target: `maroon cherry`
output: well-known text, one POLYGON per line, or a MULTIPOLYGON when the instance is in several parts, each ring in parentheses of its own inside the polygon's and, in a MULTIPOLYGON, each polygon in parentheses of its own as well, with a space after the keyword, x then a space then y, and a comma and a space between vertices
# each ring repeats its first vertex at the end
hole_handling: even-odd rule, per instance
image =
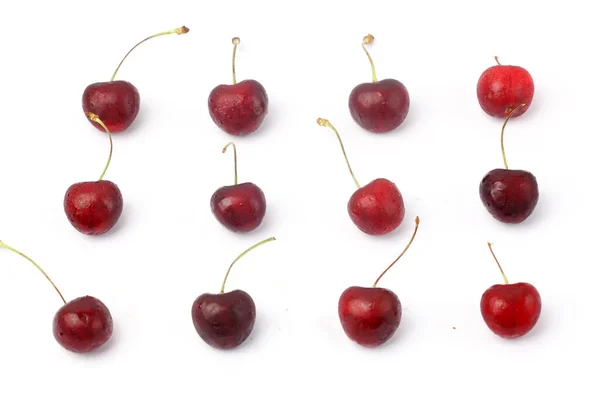
POLYGON ((210 203, 212 212, 219 222, 228 229, 234 232, 250 232, 257 228, 263 220, 266 212, 266 200, 263 191, 256 185, 249 182, 238 184, 237 161, 237 153, 236 146, 232 141, 223 148, 222 152, 225 153, 228 147, 232 144, 234 153, 234 185, 228 186, 224 186, 215 191, 211 198, 210 203))
POLYGON ((391 232, 399 226, 403 220, 405 215, 405 208, 403 198, 396 185, 388 179, 380 178, 374 180, 361 188, 350 166, 340 135, 333 125, 326 119, 319 118, 317 122, 319 125, 328 127, 333 130, 337 137, 339 142, 350 173, 358 189, 354 193, 348 202, 347 209, 351 219, 358 228, 365 233, 371 235, 383 235, 391 232))
POLYGON ((482 180, 479 187, 479 192, 481 200, 488 211, 494 218, 501 222, 514 224, 523 222, 533 213, 538 201, 539 195, 537 179, 531 172, 523 170, 513 170, 508 168, 504 147, 504 130, 509 119, 524 105, 520 105, 511 112, 506 119, 502 127, 501 136, 501 146, 505 169, 495 169, 487 173, 482 180))
POLYGON ((237 47, 240 42, 239 38, 236 37, 231 40, 234 46, 232 60, 232 65, 233 85, 222 84, 214 88, 211 92, 208 99, 208 107, 210 115, 215 124, 225 132, 231 135, 238 136, 247 135, 254 132, 260 127, 268 112, 268 104, 269 102, 266 90, 260 83, 255 80, 245 80, 238 83, 236 79, 235 64, 235 59, 237 47))
POLYGON ((482 316, 489 329, 497 335, 504 338, 518 338, 528 333, 536 324, 540 316, 542 307, 540 295, 535 287, 528 283, 521 283, 509 284, 501 266, 492 248, 492 244, 488 242, 488 246, 499 268, 505 284, 494 285, 487 289, 482 296, 480 304, 480 308, 482 316))
POLYGON ((113 331, 113 320, 109 310, 99 299, 89 296, 79 297, 67 303, 55 284, 39 265, 26 255, 0 241, 0 246, 21 256, 33 264, 39 272, 41 272, 53 287, 60 297, 64 305, 56 312, 53 322, 53 333, 57 342, 65 349, 77 353, 87 353, 100 347, 111 338, 113 331))
POLYGON ((416 235, 420 221, 418 216, 415 221, 416 225, 411 239, 401 254, 384 270, 371 287, 350 287, 343 292, 338 302, 338 314, 344 331, 351 340, 365 347, 376 347, 385 343, 394 335, 401 321, 402 309, 398 296, 393 292, 387 289, 377 287, 378 282, 383 276, 404 254, 410 246, 416 235))
POLYGON ((408 92, 406 88, 402 83, 395 79, 390 79, 378 80, 376 74, 375 67, 371 57, 365 45, 371 43, 374 39, 373 35, 370 34, 364 37, 362 46, 370 62, 372 71, 372 83, 363 83, 356 86, 352 91, 349 97, 349 108, 352 117, 358 125, 367 130, 374 133, 383 133, 391 131, 400 126, 405 119, 408 113, 410 104, 410 100, 408 92))
MULTIPOLYGON (((149 37, 141 41, 130 50, 120 62, 109 82, 100 82, 89 85, 85 90, 82 97, 82 106, 85 113, 92 113, 97 115, 106 125, 112 133, 116 133, 124 131, 133 123, 139 111, 140 105, 140 96, 136 87, 128 81, 115 81, 116 75, 127 56, 138 46, 146 41, 155 37, 171 34, 175 34, 179 35, 187 33, 190 30, 184 26, 173 30, 156 34, 149 37)), ((104 127, 92 120, 91 124, 101 131, 104 131, 104 127)))
POLYGON ((123 200, 121 192, 117 185, 110 181, 102 180, 108 168, 112 157, 113 145, 111 133, 102 120, 98 118, 95 114, 87 113, 89 119, 94 121, 104 127, 108 135, 110 143, 110 151, 107 163, 98 181, 89 181, 76 183, 70 186, 66 192, 64 199, 64 210, 69 221, 75 229, 82 233, 90 235, 100 235, 110 230, 117 222, 123 210, 123 200))
POLYGON ((265 243, 276 240, 272 236, 252 246, 236 257, 229 267, 226 274, 219 294, 204 293, 195 299, 191 312, 192 319, 196 332, 209 345, 218 349, 230 349, 241 345, 250 335, 254 327, 256 316, 256 309, 254 301, 249 294, 241 290, 236 290, 225 293, 225 285, 231 269, 235 263, 247 253, 265 243))

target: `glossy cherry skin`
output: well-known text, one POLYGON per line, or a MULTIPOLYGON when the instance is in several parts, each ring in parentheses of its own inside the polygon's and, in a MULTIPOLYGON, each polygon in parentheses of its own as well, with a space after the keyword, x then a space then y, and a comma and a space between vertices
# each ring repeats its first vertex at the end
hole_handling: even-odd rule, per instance
POLYGON ((410 100, 408 92, 405 86, 400 82, 394 79, 387 79, 376 82, 360 84, 353 89, 349 97, 349 107, 351 115, 358 125, 367 130, 374 133, 383 133, 391 131, 400 126, 405 119, 408 113, 410 104, 410 100))
POLYGON ((477 84, 477 95, 479 103, 484 112, 491 116, 502 118, 506 118, 518 105, 526 104, 511 116, 516 118, 526 112, 532 101, 534 94, 534 83, 532 78, 528 71, 518 66, 500 65, 488 68, 481 76, 477 84))
MULTIPOLYGON (((139 112, 140 104, 140 96, 136 87, 132 84, 126 81, 114 81, 110 82, 100 82, 89 85, 85 90, 82 97, 82 106, 84 112, 90 112, 97 115, 104 123, 111 133, 118 133, 126 130, 134 121, 139 112)), ((89 120, 99 131, 106 132, 99 123, 89 120)))
POLYGON ((378 178, 354 192, 349 201, 347 207, 350 217, 356 226, 363 232, 370 235, 383 235, 391 232, 397 228, 403 220, 405 215, 405 208, 403 198, 396 185, 392 182, 383 178, 378 178))
POLYGON ((541 313, 542 304, 540 295, 536 288, 528 283, 516 283, 514 284, 501 284, 495 285, 486 290, 482 296, 480 305, 481 313, 485 322, 492 332, 504 338, 517 338, 522 336, 529 332, 536 324, 541 313))
POLYGON ((86 353, 98 348, 103 345, 111 338, 113 331, 113 320, 109 309, 99 299, 89 296, 84 296, 71 301, 59 309, 55 315, 53 322, 53 334, 58 343, 64 348, 70 351, 78 353, 86 353))
POLYGON ((400 301, 396 294, 385 288, 361 287, 353 286, 345 290, 340 297, 338 305, 338 314, 344 331, 351 340, 365 347, 376 347, 388 341, 396 331, 401 321, 402 309, 400 301))
POLYGON ((255 132, 260 126, 268 113, 268 106, 269 102, 266 90, 260 83, 254 80, 245 80, 236 84, 230 85, 220 85, 214 88, 211 92, 208 99, 208 107, 211 118, 217 126, 230 135, 239 136, 246 135, 255 132))
POLYGON ((534 175, 527 171, 521 170, 499 169, 494 169, 486 174, 482 180, 479 187, 479 192, 481 200, 488 211, 494 218, 501 222, 514 224, 523 222, 532 214, 537 204, 539 197, 539 193, 537 180, 534 175))
POLYGON ((266 201, 264 193, 259 187, 252 183, 244 183, 235 185, 222 187, 215 191, 211 198, 210 203, 213 214, 222 225, 234 232, 249 232, 257 228, 262 222, 266 213, 266 201))
POLYGON ((100 235, 110 230, 117 222, 122 213, 123 207, 123 200, 121 192, 117 185, 110 181, 106 180, 91 182, 82 182, 76 183, 70 186, 67 191, 64 198, 64 210, 69 221, 79 232, 90 235, 100 235))
POLYGON ((208 345, 218 349, 232 349, 242 344, 250 335, 254 327, 256 316, 256 306, 250 295, 240 289, 220 294, 212 294, 206 293, 199 296, 194 302, 192 308, 192 320, 197 333, 208 345))

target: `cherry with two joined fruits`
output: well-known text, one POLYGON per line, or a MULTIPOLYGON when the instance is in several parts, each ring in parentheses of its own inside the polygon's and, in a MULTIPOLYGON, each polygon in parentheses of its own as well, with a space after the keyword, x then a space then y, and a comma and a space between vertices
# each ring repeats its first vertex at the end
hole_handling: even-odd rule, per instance
MULTIPOLYGON (((82 97, 82 105, 84 113, 92 113, 98 116, 106 125, 112 133, 117 133, 125 131, 134 121, 138 114, 140 106, 140 96, 136 87, 131 82, 120 80, 115 81, 116 76, 121 66, 127 57, 136 47, 150 39, 160 36, 172 34, 182 35, 190 31, 187 27, 183 26, 176 29, 156 34, 149 37, 141 41, 132 48, 129 51, 121 61, 108 82, 97 82, 86 87, 82 97)), ((92 120, 91 124, 101 131, 104 131, 104 127, 92 120)))
POLYGON ((363 232, 370 235, 383 235, 394 231, 403 221, 405 214, 405 207, 403 198, 399 190, 395 184, 389 180, 384 178, 377 178, 366 185, 361 187, 356 178, 352 170, 340 136, 335 127, 326 119, 320 118, 316 121, 320 126, 329 127, 336 135, 340 144, 346 163, 354 182, 358 189, 351 196, 347 205, 347 210, 351 219, 356 226, 363 232))
POLYGON ((376 74, 375 67, 371 57, 365 45, 371 43, 374 39, 373 35, 370 34, 364 37, 362 47, 368 58, 371 65, 372 75, 372 82, 359 84, 352 90, 349 99, 349 108, 352 117, 357 124, 368 131, 375 133, 384 133, 392 131, 401 125, 407 116, 409 110, 410 102, 409 94, 404 84, 395 79, 390 79, 378 80, 376 74))
POLYGON ((486 324, 492 332, 503 338, 517 338, 523 336, 533 329, 539 319, 541 313, 542 305, 540 294, 534 286, 528 283, 521 282, 510 284, 492 248, 492 244, 488 242, 488 246, 493 257, 501 272, 505 284, 493 285, 485 291, 481 298, 480 305, 481 314, 486 324))
POLYGON ((488 211, 495 219, 501 222, 514 224, 523 222, 532 214, 538 202, 539 194, 537 179, 531 172, 524 170, 516 170, 508 168, 504 146, 504 131, 509 119, 525 105, 523 104, 516 107, 507 117, 502 127, 501 134, 501 146, 505 169, 495 169, 488 172, 484 177, 480 183, 479 192, 481 200, 488 211))
POLYGON ((265 243, 276 240, 272 237, 255 244, 247 249, 234 259, 227 271, 219 294, 205 293, 196 298, 193 303, 191 315, 195 329, 201 339, 213 348, 222 349, 231 349, 239 346, 248 338, 252 331, 256 320, 256 306, 251 296, 243 290, 236 290, 225 293, 225 287, 226 281, 233 266, 237 261, 249 252, 265 243))
POLYGON ((518 117, 526 112, 533 99, 534 93, 534 82, 529 72, 525 69, 519 66, 505 65, 500 64, 498 57, 494 57, 498 65, 489 68, 484 71, 480 77, 477 84, 477 95, 479 103, 484 112, 491 116, 496 117, 503 118, 512 113, 513 110, 521 104, 526 104, 526 106, 521 108, 513 117, 518 117))
POLYGON ((265 88, 258 81, 250 79, 237 82, 236 75, 235 64, 236 50, 241 40, 237 36, 231 40, 234 46, 232 60, 232 71, 233 85, 222 84, 215 87, 210 93, 208 99, 208 105, 209 113, 214 123, 225 132, 231 135, 238 136, 248 135, 256 131, 260 127, 268 113, 269 100, 265 88))
POLYGON ((88 118, 93 121, 104 127, 109 138, 110 144, 110 150, 108 159, 104 169, 100 177, 97 181, 88 181, 76 183, 70 186, 66 192, 64 199, 64 210, 69 221, 75 229, 82 233, 90 235, 100 235, 112 229, 119 219, 122 213, 123 207, 123 198, 120 190, 116 184, 111 181, 103 179, 110 164, 112 158, 113 144, 111 133, 102 120, 92 113, 87 113, 88 118))
POLYGON ((102 346, 111 338, 113 331, 113 320, 110 312, 106 305, 97 298, 89 296, 79 297, 67 302, 55 284, 39 265, 29 257, 12 247, 0 241, 0 247, 17 254, 29 261, 50 283, 61 298, 63 305, 56 313, 53 320, 53 333, 55 340, 65 349, 77 353, 87 353, 102 346))
POLYGON ((420 221, 418 216, 415 220, 415 227, 412 237, 403 251, 379 276, 372 287, 363 287, 353 286, 346 289, 340 297, 338 305, 338 314, 344 331, 351 340, 365 347, 376 347, 385 343, 393 336, 400 324, 402 315, 401 303, 397 295, 390 290, 377 287, 378 282, 383 276, 405 253, 412 243, 416 235, 420 221))
POLYGON ((262 189, 253 183, 249 182, 238 184, 237 159, 237 152, 235 143, 230 142, 223 148, 222 152, 225 153, 230 144, 233 148, 234 154, 234 184, 217 189, 212 196, 210 202, 212 212, 219 222, 228 229, 234 232, 249 232, 255 230, 263 221, 266 211, 266 200, 262 189))

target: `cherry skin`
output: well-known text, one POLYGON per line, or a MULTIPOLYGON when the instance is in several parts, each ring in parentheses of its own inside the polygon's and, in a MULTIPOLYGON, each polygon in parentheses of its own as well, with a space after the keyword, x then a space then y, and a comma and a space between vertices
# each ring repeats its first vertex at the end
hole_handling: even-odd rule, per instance
POLYGON ((410 101, 408 92, 405 86, 400 82, 394 79, 385 79, 380 81, 360 84, 353 89, 349 97, 349 107, 351 115, 354 120, 358 125, 367 130, 374 133, 384 133, 389 132, 399 127, 408 115, 410 101))
POLYGON ((220 223, 228 229, 234 232, 250 232, 257 228, 262 222, 266 213, 266 201, 264 193, 259 187, 252 183, 244 183, 235 185, 221 187, 212 195, 210 203, 212 212, 220 223))
POLYGON ((90 235, 99 235, 105 233, 114 227, 122 214, 123 206, 123 198, 120 189, 113 182, 106 180, 91 182, 81 182, 71 185, 67 191, 64 198, 64 209, 69 221, 75 229, 82 233, 90 235))
POLYGON ((532 214, 538 202, 539 197, 539 193, 537 181, 533 174, 525 170, 495 169, 486 174, 480 183, 479 192, 481 200, 488 211, 494 218, 501 222, 514 224, 523 222, 532 214))
MULTIPOLYGON (((140 96, 136 87, 132 84, 126 81, 112 81, 110 82, 100 82, 89 85, 84 91, 82 99, 82 105, 84 112, 96 114, 104 122, 111 133, 119 133, 129 128, 136 118, 138 114, 140 106, 140 96)), ((94 121, 91 121, 96 128, 104 132, 103 127, 94 121)))
POLYGON ((383 178, 379 178, 356 190, 349 200, 347 208, 351 219, 358 228, 363 232, 370 235, 383 235, 394 231, 403 221, 405 214, 405 208, 403 198, 400 192, 395 184, 387 179, 383 178))

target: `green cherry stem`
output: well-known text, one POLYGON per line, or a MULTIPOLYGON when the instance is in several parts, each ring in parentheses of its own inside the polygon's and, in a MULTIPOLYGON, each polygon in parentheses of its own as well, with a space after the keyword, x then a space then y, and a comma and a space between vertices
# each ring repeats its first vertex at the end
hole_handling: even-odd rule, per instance
POLYGON ((239 37, 234 37, 232 40, 233 46, 234 44, 232 59, 232 69, 233 85, 237 84, 236 76, 235 63, 237 47, 240 43, 240 41, 239 37))
POLYGON ((236 146, 234 142, 230 142, 226 144, 222 150, 222 153, 225 153, 227 149, 230 145, 233 147, 234 155, 234 185, 238 185, 238 180, 237 161, 237 153, 236 146))
POLYGON ((504 134, 505 128, 508 122, 511 118, 518 110, 526 105, 527 104, 521 104, 514 109, 513 109, 511 113, 506 118, 502 127, 501 134, 501 147, 503 160, 505 168, 505 169, 509 169, 508 167, 505 150, 504 145, 504 134))
POLYGON ((492 248, 492 243, 489 242, 487 243, 490 251, 495 261, 499 268, 503 278, 505 284, 509 285, 509 282, 494 252, 492 248))
POLYGON ((352 177, 358 189, 362 188, 361 187, 356 178, 353 172, 348 159, 342 140, 338 132, 334 126, 326 119, 321 118, 317 118, 317 122, 320 126, 329 127, 336 135, 340 144, 347 166, 352 177))
POLYGON ((406 252, 410 247, 417 233, 420 222, 420 218, 417 216, 415 219, 415 228, 411 238, 405 248, 399 256, 381 273, 374 283, 373 286, 375 288, 380 280, 398 261, 406 252))
POLYGON ((110 143, 110 150, 108 159, 104 169, 98 180, 102 180, 106 173, 112 159, 113 147, 112 135, 107 127, 99 117, 95 114, 89 112, 85 112, 86 116, 92 121, 97 123, 103 127, 108 135, 110 143))
POLYGON ((220 293, 223 294, 225 290, 225 285, 231 270, 234 264, 241 258, 249 252, 254 249, 268 242, 276 240, 275 236, 261 241, 252 246, 247 249, 234 259, 228 269, 222 284, 220 293))
POLYGON ((374 63, 365 45, 368 44, 372 43, 374 39, 373 35, 369 34, 363 38, 363 40, 362 47, 368 58, 371 65, 372 75, 372 79, 373 83, 378 81, 375 68, 374 63))

